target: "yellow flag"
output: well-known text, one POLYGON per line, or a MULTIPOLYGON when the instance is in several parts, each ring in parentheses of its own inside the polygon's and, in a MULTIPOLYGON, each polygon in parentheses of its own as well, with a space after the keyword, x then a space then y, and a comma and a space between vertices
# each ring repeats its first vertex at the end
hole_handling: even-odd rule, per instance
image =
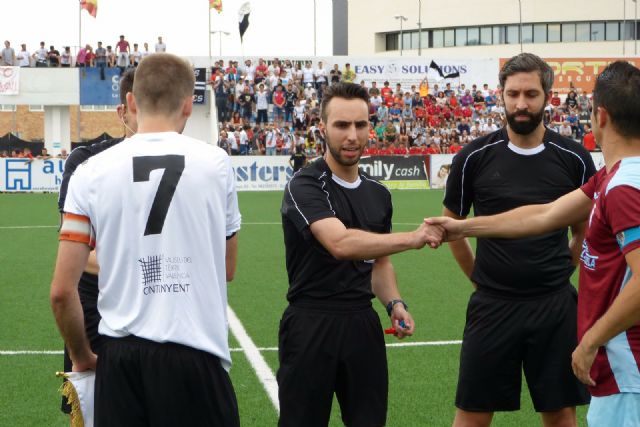
POLYGON ((210 8, 214 9, 219 13, 223 12, 222 11, 222 0, 209 0, 210 4, 210 8))
POLYGON ((98 0, 80 0, 80 4, 81 8, 86 9, 89 14, 95 18, 97 14, 98 2, 98 0))

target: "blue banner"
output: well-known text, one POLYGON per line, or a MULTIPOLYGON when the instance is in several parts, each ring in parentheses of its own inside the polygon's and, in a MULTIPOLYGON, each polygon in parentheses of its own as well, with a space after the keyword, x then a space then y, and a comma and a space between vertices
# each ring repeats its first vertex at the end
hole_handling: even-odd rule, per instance
POLYGON ((116 105, 120 104, 119 97, 119 90, 120 68, 109 68, 90 67, 86 68, 79 68, 80 78, 80 105, 116 105))

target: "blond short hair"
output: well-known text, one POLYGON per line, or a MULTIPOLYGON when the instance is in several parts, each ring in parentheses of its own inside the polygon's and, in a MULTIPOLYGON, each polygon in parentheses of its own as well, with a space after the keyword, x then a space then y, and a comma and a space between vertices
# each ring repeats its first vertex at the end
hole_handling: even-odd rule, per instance
POLYGON ((147 56, 137 67, 132 91, 139 111, 143 113, 170 115, 180 112, 185 98, 193 95, 195 80, 193 69, 188 62, 172 54, 160 53, 147 56))

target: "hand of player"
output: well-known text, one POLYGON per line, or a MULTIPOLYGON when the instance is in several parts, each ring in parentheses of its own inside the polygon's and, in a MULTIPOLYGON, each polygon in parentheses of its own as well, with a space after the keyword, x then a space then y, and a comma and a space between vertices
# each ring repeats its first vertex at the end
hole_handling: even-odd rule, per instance
POLYGON ((461 239, 465 237, 463 233, 463 220, 456 220, 452 218, 442 216, 444 217, 439 217, 425 218, 425 224, 442 227, 445 231, 443 241, 453 241, 461 239))
POLYGON ((584 337, 572 354, 572 368, 575 375, 581 382, 589 386, 595 386, 596 384, 590 375, 590 371, 597 353, 598 348, 591 348, 584 343, 584 337))
POLYGON ((404 308, 403 304, 394 304, 390 319, 392 325, 395 329, 395 336, 399 339, 403 339, 404 337, 413 335, 415 327, 413 319, 409 312, 404 308), (401 322, 405 325, 402 328, 401 322))
POLYGON ((445 236, 445 231, 443 227, 436 225, 431 225, 424 222, 415 231, 418 241, 415 249, 420 249, 428 244, 432 248, 436 248, 440 246, 445 236))
POLYGON ((96 370, 97 359, 97 355, 93 352, 89 352, 89 354, 84 358, 73 360, 72 369, 73 372, 82 372, 88 370, 96 370))

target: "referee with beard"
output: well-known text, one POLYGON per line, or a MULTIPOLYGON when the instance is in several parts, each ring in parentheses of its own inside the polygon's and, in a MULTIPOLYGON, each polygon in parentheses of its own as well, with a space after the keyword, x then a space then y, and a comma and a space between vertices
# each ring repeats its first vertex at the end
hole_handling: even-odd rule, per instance
MULTIPOLYGON (((451 250, 462 271, 467 275, 476 289, 469 301, 461 351, 454 426, 489 426, 495 411, 519 410, 522 370, 525 375, 535 410, 540 412, 544 426, 576 426, 575 406, 589 403, 588 391, 574 376, 570 365, 572 352, 576 345, 576 292, 570 281, 582 247, 585 222, 572 225, 572 237, 569 242, 567 229, 561 229, 536 237, 510 240, 493 238, 478 238, 475 256, 467 239, 449 243, 451 250)), ((506 61, 499 75, 508 126, 473 141, 454 157, 444 199, 444 215, 458 219, 467 217, 472 207, 476 216, 493 215, 524 205, 548 203, 582 186, 596 171, 589 154, 581 145, 546 128, 542 122, 544 108, 550 98, 554 77, 552 69, 540 57, 524 52, 506 61)))
POLYGON ((337 83, 326 89, 323 96, 320 128, 325 137, 327 148, 325 156, 297 172, 286 187, 281 208, 289 283, 287 297, 289 304, 282 317, 279 334, 279 369, 277 374, 280 406, 279 426, 326 426, 329 421, 334 392, 340 404, 343 422, 349 426, 383 426, 386 422, 388 385, 386 353, 381 323, 371 304, 374 295, 385 305, 398 339, 414 333, 414 323, 398 290, 395 274, 389 255, 410 249, 420 249, 428 243, 436 247, 442 239, 441 229, 422 226, 411 232, 391 233, 392 213, 391 194, 385 187, 359 170, 358 163, 368 139, 368 92, 357 84, 337 83))

